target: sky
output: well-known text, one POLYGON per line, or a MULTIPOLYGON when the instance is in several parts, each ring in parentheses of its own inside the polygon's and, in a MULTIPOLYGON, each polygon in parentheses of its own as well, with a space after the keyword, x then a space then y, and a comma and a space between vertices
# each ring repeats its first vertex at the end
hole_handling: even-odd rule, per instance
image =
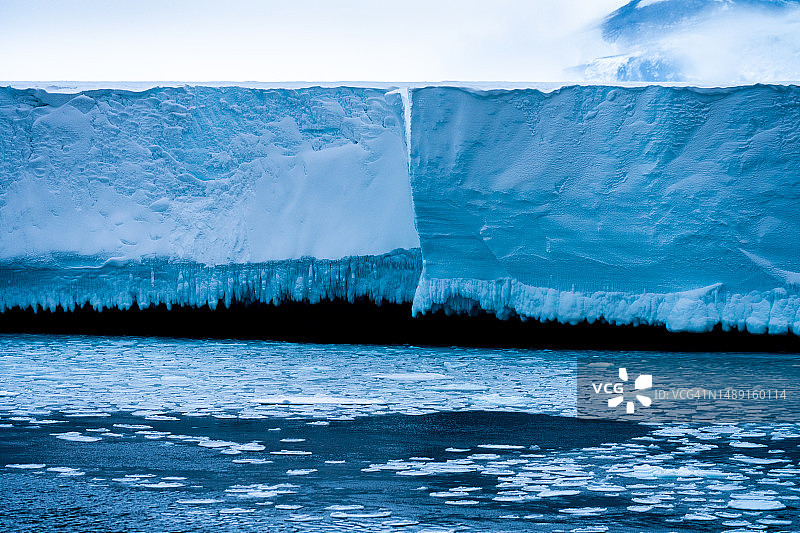
POLYGON ((421 0, 384 1, 342 0, 315 1, 309 0, 144 1, 127 2, 76 0, 65 2, 29 0, 0 0, 0 80, 207 81, 250 81, 273 82, 298 81, 567 81, 566 68, 592 60, 606 46, 592 30, 605 15, 625 4, 625 0, 453 1, 421 0))

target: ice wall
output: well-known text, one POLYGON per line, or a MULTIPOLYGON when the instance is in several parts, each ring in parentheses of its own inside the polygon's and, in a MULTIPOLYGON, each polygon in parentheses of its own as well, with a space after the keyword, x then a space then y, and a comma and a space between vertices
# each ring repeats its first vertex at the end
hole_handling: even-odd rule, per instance
POLYGON ((568 322, 605 320, 617 324, 664 324, 671 330, 708 331, 717 325, 760 333, 800 332, 800 87, 758 86, 717 89, 585 86, 551 90, 475 90, 435 87, 399 91, 364 88, 249 89, 238 87, 173 87, 134 92, 116 89, 54 94, 39 90, 0 89, 0 311, 16 306, 51 309, 89 304, 97 308, 156 304, 213 306, 235 300, 268 302, 370 299, 376 302, 414 302, 414 311, 477 312, 568 322))
POLYGON ((387 89, 347 88, 248 89, 239 87, 173 87, 134 92, 112 89, 59 95, 40 90, 0 89, 0 309, 16 306, 71 307, 88 302, 96 307, 154 303, 211 305, 237 297, 267 301, 371 298, 376 301, 410 301, 419 271, 418 252, 401 252, 420 246, 414 224, 407 161, 406 129, 401 95, 387 89), (408 270, 394 275, 400 266, 408 270))
POLYGON ((664 87, 626 88, 590 86, 568 87, 549 93, 532 90, 478 92, 455 88, 427 87, 412 91, 411 152, 412 186, 424 262, 423 274, 414 299, 414 313, 443 309, 448 312, 488 311, 503 317, 511 315, 572 323, 602 319, 615 324, 663 324, 672 330, 707 331, 718 325, 755 332, 800 333, 800 90, 794 86, 755 86, 720 89, 664 87))

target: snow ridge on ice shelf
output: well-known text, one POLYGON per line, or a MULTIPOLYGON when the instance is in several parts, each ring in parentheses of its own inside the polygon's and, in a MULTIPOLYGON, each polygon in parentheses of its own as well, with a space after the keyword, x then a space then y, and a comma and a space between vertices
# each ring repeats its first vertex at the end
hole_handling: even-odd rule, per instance
POLYGON ((210 264, 243 263, 311 257, 334 259, 359 255, 378 255, 400 248, 418 248, 409 181, 402 96, 379 89, 341 87, 261 90, 236 87, 179 87, 151 89, 140 93, 108 89, 72 94, 54 94, 39 90, 0 89, 0 259, 44 256, 55 253, 120 258, 164 257, 210 264))
POLYGON ((108 261, 98 266, 85 266, 93 261, 78 257, 58 257, 56 262, 0 262, 0 312, 16 307, 55 311, 57 307, 69 310, 88 304, 98 311, 107 308, 128 309, 135 303, 141 308, 164 303, 170 309, 172 305, 209 306, 212 310, 221 302, 228 307, 232 301, 277 304, 288 301, 314 303, 324 300, 342 300, 351 302, 364 298, 375 303, 405 303, 411 301, 418 281, 422 262, 419 249, 399 250, 376 256, 357 256, 334 260, 307 258, 292 260, 216 265, 161 259, 147 259, 135 261, 108 261))

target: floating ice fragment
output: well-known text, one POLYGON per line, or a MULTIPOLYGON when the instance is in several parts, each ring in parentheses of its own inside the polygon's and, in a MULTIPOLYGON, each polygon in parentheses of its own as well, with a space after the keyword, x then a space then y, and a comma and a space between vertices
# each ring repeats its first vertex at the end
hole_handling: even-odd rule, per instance
POLYGON ((710 469, 706 470, 681 466, 676 468, 667 468, 656 465, 641 464, 643 465, 634 465, 632 469, 628 471, 619 471, 618 475, 643 479, 671 478, 694 477, 704 478, 725 477, 726 473, 718 470, 710 469))
POLYGON ((279 491, 269 490, 252 490, 237 494, 238 497, 243 498, 257 499, 268 498, 273 498, 279 495, 280 493, 279 491))
POLYGON ((468 455, 468 459, 475 460, 490 460, 499 459, 500 457, 499 455, 495 454, 473 454, 469 456, 468 455))
POLYGON ((153 429, 153 427, 149 425, 139 424, 125 424, 119 423, 117 424, 113 424, 113 427, 127 429, 140 430, 144 430, 153 429))
POLYGON ((647 512, 653 509, 653 505, 631 505, 633 506, 628 506, 627 509, 632 512, 647 512))
POLYGON ((683 518, 684 520, 697 521, 710 521, 717 520, 718 517, 710 514, 704 513, 686 513, 683 518))
POLYGON ((782 463, 789 462, 789 459, 781 459, 779 458, 773 459, 752 457, 739 454, 737 454, 732 457, 732 460, 747 463, 749 464, 764 465, 782 463))
POLYGON ((191 379, 185 376, 173 375, 165 375, 160 378, 163 384, 176 386, 187 385, 191 383, 191 379))
POLYGON ((354 504, 349 505, 332 505, 325 508, 325 510, 334 511, 351 511, 364 509, 364 505, 354 504))
POLYGON ((553 490, 547 489, 538 493, 538 497, 553 497, 568 496, 577 495, 581 492, 577 490, 553 490))
POLYGON ((268 453, 275 455, 285 455, 289 456, 294 455, 312 455, 312 452, 308 451, 292 450, 282 450, 278 451, 272 451, 268 453))
POLYGON ((95 442, 102 440, 101 437, 90 436, 88 435, 83 435, 78 432, 67 432, 65 433, 51 434, 57 437, 56 438, 67 441, 88 443, 95 442))
POLYGON ((376 512, 366 513, 357 513, 337 512, 333 512, 329 515, 333 518, 340 519, 347 519, 354 518, 358 519, 381 518, 388 518, 392 513, 388 510, 381 510, 376 512))
POLYGON ((245 458, 241 459, 233 459, 232 462, 236 464, 265 464, 272 463, 273 461, 260 458, 245 458))
POLYGON ((238 445, 237 443, 229 441, 213 440, 206 440, 198 443, 199 446, 209 448, 224 448, 238 445))
POLYGON ((753 511, 770 511, 783 509, 787 507, 779 501, 775 500, 759 499, 733 499, 728 503, 728 507, 735 509, 753 511))
POLYGON ((745 493, 735 493, 731 494, 731 500, 728 504, 728 507, 741 510, 763 511, 772 510, 779 510, 785 508, 784 504, 774 499, 776 492, 769 490, 753 491, 745 493))
POLYGON ((234 446, 235 449, 240 451, 247 452, 257 452, 265 450, 265 446, 257 442, 249 442, 251 443, 242 444, 234 446))
POLYGON ((293 469, 287 470, 286 474, 292 476, 301 476, 308 475, 312 473, 317 472, 317 469, 293 469))
POLYGON ((164 489, 184 487, 184 484, 179 482, 173 482, 161 481, 154 483, 141 483, 137 486, 139 487, 155 489, 164 489))
POLYGON ((325 518, 320 516, 315 516, 304 514, 293 514, 283 520, 293 522, 306 522, 317 521, 325 518))
POLYGON ((570 508, 560 509, 558 512, 577 516, 594 516, 598 515, 607 511, 607 508, 593 507, 585 507, 583 508, 570 508))
MULTIPOLYGON (((265 405, 277 405, 281 404, 294 405, 313 405, 322 404, 345 405, 371 405, 378 402, 374 399, 325 396, 266 396, 268 397, 254 398, 252 402, 265 405)), ((281 428, 275 428, 272 430, 278 430, 281 428)))
POLYGON ((586 488, 587 490, 595 492, 607 492, 611 493, 616 492, 622 492, 628 489, 622 486, 607 484, 602 484, 600 485, 587 485, 586 488))
POLYGON ((375 378, 399 381, 422 381, 435 380, 450 379, 450 377, 444 374, 432 372, 398 372, 396 373, 382 373, 373 375, 375 378))
POLYGON ((75 477, 84 476, 86 473, 77 469, 68 467, 51 467, 46 470, 53 472, 57 472, 60 477, 75 477))

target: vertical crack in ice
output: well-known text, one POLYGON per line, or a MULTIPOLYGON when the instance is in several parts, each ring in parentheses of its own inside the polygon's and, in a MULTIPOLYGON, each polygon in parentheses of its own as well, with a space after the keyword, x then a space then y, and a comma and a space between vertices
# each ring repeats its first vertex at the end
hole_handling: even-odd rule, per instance
POLYGON ((403 108, 404 134, 405 138, 407 163, 409 175, 411 171, 411 107, 412 105, 410 92, 412 90, 410 85, 406 85, 390 92, 389 94, 396 93, 401 97, 403 108))

